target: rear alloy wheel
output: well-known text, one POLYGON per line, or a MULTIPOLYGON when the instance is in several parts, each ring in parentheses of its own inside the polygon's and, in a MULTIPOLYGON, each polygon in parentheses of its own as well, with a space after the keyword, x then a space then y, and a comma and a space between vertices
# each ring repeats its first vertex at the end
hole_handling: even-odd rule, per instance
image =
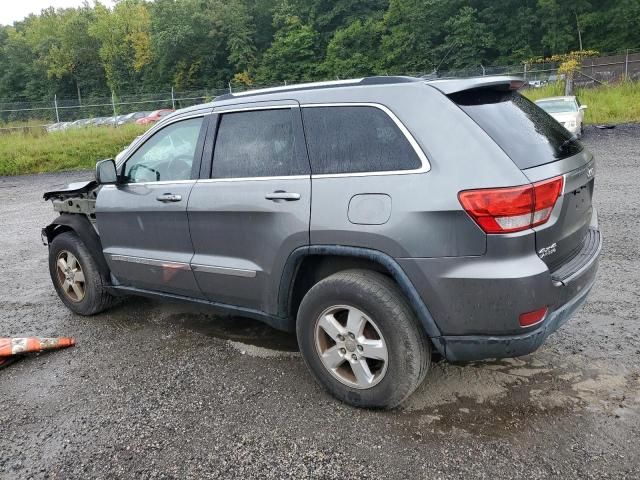
POLYGON ((315 336, 316 348, 321 361, 327 369, 337 380, 346 385, 355 388, 363 389, 372 387, 382 380, 387 371, 388 357, 387 347, 383 337, 375 323, 363 312, 353 306, 334 306, 324 311, 316 321, 315 336))
POLYGON ((430 360, 430 342, 402 293, 392 279, 378 272, 367 270, 346 270, 332 275, 315 284, 304 297, 298 310, 296 328, 298 341, 304 360, 315 379, 335 397, 354 406, 369 408, 392 408, 404 401, 420 384, 427 372, 430 360))

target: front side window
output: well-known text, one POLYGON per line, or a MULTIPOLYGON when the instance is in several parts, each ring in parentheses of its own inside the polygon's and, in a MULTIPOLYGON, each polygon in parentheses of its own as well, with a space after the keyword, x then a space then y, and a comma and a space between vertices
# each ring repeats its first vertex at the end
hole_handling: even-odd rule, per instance
POLYGON ((212 172, 212 178, 237 178, 283 176, 308 174, 308 161, 297 152, 292 110, 288 108, 283 109, 261 110, 225 113, 221 116, 214 150, 212 172))
POLYGON ((199 117, 173 123, 157 132, 142 145, 129 159, 126 163, 123 175, 126 182, 130 183, 187 180, 192 178, 192 168, 203 118, 199 117))
POLYGON ((421 161, 416 152, 404 134, 386 112, 374 106, 330 106, 326 107, 303 107, 303 116, 305 132, 313 174, 329 174, 413 170, 421 167, 421 161))

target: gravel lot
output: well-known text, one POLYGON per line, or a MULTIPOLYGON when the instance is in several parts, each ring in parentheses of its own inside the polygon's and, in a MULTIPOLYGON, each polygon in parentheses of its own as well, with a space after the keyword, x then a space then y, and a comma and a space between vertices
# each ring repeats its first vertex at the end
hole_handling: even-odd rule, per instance
POLYGON ((334 401, 313 382, 296 350, 294 338, 245 319, 218 317, 192 307, 134 298, 106 314, 88 319, 72 315, 57 299, 48 277, 46 248, 40 244, 39 230, 55 216, 50 205, 41 200, 42 192, 88 174, 62 174, 0 178, 0 335, 74 335, 79 342, 75 348, 26 358, 0 371, 0 478, 26 478, 364 478, 640 478, 640 248, 640 126, 620 126, 614 130, 588 129, 584 141, 598 157, 596 200, 605 239, 598 281, 585 307, 534 355, 512 360, 461 365, 435 364, 423 385, 403 407, 389 412, 360 411, 334 401))

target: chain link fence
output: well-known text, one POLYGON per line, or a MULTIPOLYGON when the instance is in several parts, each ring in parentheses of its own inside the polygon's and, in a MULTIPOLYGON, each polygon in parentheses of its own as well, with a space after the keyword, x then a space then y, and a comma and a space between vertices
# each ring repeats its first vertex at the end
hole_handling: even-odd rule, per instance
MULTIPOLYGON (((165 92, 142 94, 112 95, 108 97, 66 98, 53 98, 47 101, 33 102, 0 102, 0 133, 6 133, 34 129, 50 129, 68 122, 84 121, 95 124, 102 120, 102 124, 117 125, 115 120, 118 116, 136 112, 149 112, 160 109, 178 109, 210 101, 217 96, 226 93, 243 90, 230 86, 224 89, 204 89, 178 92, 172 89, 165 92), (110 122, 104 122, 105 119, 115 119, 110 122)), ((623 80, 640 81, 640 49, 628 50, 620 53, 584 59, 581 68, 574 81, 576 86, 585 87, 618 82, 623 80)), ((430 72, 410 72, 409 75, 428 78, 448 78, 495 75, 514 75, 522 77, 533 85, 537 86, 563 79, 557 74, 558 64, 551 63, 531 64, 523 63, 518 65, 502 66, 486 66, 479 63, 477 67, 461 70, 430 72)), ((260 88, 264 86, 251 85, 251 88, 260 88)))

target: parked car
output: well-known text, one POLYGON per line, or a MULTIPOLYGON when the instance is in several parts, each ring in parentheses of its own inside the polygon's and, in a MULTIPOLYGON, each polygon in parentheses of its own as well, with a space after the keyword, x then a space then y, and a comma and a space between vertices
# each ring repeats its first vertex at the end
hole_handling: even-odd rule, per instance
POLYGON ((123 115, 121 119, 120 117, 117 122, 117 125, 121 125, 129 123, 133 123, 137 120, 145 117, 149 115, 151 112, 144 111, 142 112, 134 112, 127 114, 123 115))
POLYGON ((585 105, 581 105, 576 96, 558 96, 539 99, 535 103, 555 119, 570 132, 577 136, 581 136, 583 132, 584 110, 588 107, 585 105))
POLYGON ((175 111, 171 109, 161 109, 152 112, 145 117, 137 119, 135 123, 139 125, 148 125, 154 123, 158 121, 165 116, 175 111))
POLYGON ((43 230, 52 282, 62 302, 76 314, 92 315, 107 309, 120 295, 142 295, 192 302, 220 311, 259 319, 281 330, 295 331, 303 358, 316 380, 337 398, 359 407, 393 407, 409 396, 426 376, 433 351, 452 362, 525 355, 534 351, 581 307, 594 284, 602 242, 592 202, 595 172, 594 156, 548 115, 516 91, 524 82, 506 77, 425 81, 409 77, 375 77, 364 79, 284 87, 223 95, 210 103, 184 109, 166 117, 141 136, 117 159, 97 162, 96 179, 44 194, 61 215, 43 230))

